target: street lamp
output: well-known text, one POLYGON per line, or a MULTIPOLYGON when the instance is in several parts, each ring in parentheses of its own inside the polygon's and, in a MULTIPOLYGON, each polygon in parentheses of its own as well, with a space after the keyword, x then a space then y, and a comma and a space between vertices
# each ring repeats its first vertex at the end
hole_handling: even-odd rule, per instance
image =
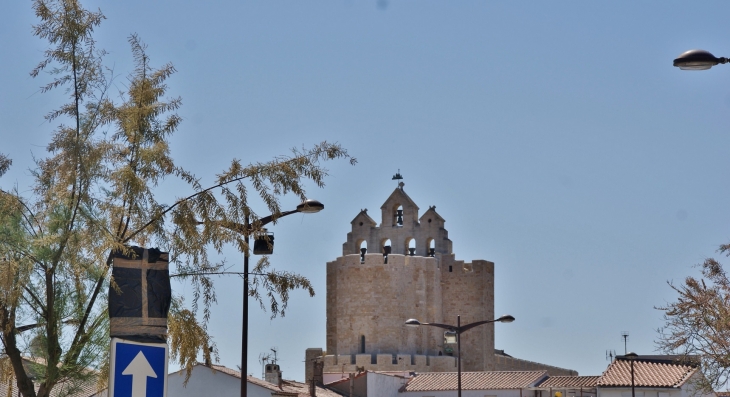
POLYGON ((624 355, 624 357, 630 361, 631 375, 631 383, 632 397, 635 397, 635 388, 634 367, 634 363, 635 359, 639 356, 634 352, 630 352, 624 355))
POLYGON ((673 66, 678 67, 683 70, 706 70, 718 64, 724 64, 728 62, 728 58, 722 57, 718 58, 709 52, 708 51, 696 49, 696 50, 687 51, 679 55, 673 62, 673 66))
POLYGON ((446 324, 432 323, 422 323, 416 319, 410 319, 405 322, 405 326, 416 327, 421 325, 432 326, 449 330, 456 333, 457 339, 457 388, 458 392, 457 396, 461 397, 461 364, 460 349, 461 333, 462 333, 470 329, 483 324, 498 322, 509 323, 516 319, 510 315, 504 315, 496 319, 480 321, 461 326, 460 321, 460 315, 457 315, 457 325, 455 326, 446 324))
MULTIPOLYGON (((244 225, 236 224, 223 226, 225 227, 239 231, 244 234, 247 249, 244 253, 244 263, 243 284, 244 288, 243 301, 242 337, 241 368, 241 397, 247 397, 247 353, 248 331, 248 300, 249 290, 248 286, 249 268, 249 238, 252 230, 248 215, 246 215, 244 225)), ((306 200, 297 206, 295 210, 288 211, 280 213, 275 219, 273 214, 259 219, 257 225, 262 226, 282 217, 296 213, 315 213, 324 209, 324 205, 320 202, 315 200, 306 200)))

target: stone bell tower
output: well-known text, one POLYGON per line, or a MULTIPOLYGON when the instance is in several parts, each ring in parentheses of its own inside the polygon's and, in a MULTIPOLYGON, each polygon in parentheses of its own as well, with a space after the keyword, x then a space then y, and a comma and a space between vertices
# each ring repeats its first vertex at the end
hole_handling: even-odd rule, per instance
MULTIPOLYGON (((457 315, 461 315, 461 324, 494 318, 494 264, 483 259, 467 263, 455 259, 444 220, 432 205, 419 218, 419 207, 406 193, 402 181, 382 205, 379 224, 363 209, 351 220, 351 229, 343 246, 342 256, 327 264, 327 341, 324 372, 354 371, 358 369, 373 370, 413 370, 421 372, 456 371, 455 344, 445 342, 443 329, 432 327, 408 328, 404 324, 407 319, 416 318, 423 322, 455 324, 457 315)), ((466 371, 495 370, 494 341, 494 324, 488 324, 473 329, 462 336, 462 368, 466 371)))

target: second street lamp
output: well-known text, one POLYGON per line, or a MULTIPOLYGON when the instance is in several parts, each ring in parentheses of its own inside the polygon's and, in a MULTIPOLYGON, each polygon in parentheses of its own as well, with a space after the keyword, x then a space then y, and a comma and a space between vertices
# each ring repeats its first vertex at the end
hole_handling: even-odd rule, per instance
MULTIPOLYGON (((247 357, 248 327, 248 299, 249 291, 248 287, 250 246, 249 245, 249 239, 251 232, 248 215, 245 218, 244 233, 246 245, 246 250, 244 253, 244 282, 243 309, 242 342, 241 382, 241 397, 247 397, 247 357)), ((324 205, 320 202, 316 200, 306 200, 298 205, 295 210, 283 212, 275 218, 273 214, 259 219, 258 226, 262 226, 282 217, 296 213, 315 213, 324 209, 324 205)))
POLYGON ((505 315, 493 320, 485 320, 467 324, 463 326, 460 323, 460 315, 457 315, 457 325, 455 326, 446 324, 434 323, 422 323, 416 319, 410 319, 405 322, 405 326, 416 327, 423 325, 428 326, 432 326, 445 329, 456 333, 457 339, 457 396, 461 397, 461 358, 460 354, 461 342, 461 334, 474 327, 484 324, 499 322, 510 323, 516 319, 510 315, 505 315))
MULTIPOLYGON (((297 206, 295 210, 282 212, 279 214, 273 214, 260 218, 252 225, 249 220, 249 215, 245 216, 243 225, 231 222, 227 223, 221 223, 220 226, 240 233, 244 235, 246 249, 244 253, 243 292, 242 344, 241 351, 241 384, 240 397, 247 397, 247 357, 248 327, 249 268, 250 244, 250 237, 253 231, 253 225, 259 228, 282 217, 296 213, 315 213, 324 209, 324 205, 320 202, 316 200, 306 200, 297 206)), ((267 244, 273 244, 273 241, 266 241, 267 244)), ((204 222, 198 222, 200 225, 204 222)))

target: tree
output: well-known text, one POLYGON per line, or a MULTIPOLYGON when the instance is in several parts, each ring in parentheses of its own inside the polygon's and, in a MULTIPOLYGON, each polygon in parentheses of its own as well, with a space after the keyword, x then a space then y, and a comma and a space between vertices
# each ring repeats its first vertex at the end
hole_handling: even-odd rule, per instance
MULTIPOLYGON (((31 195, 27 197, 12 189, 0 189, 0 336, 5 353, 0 362, 0 383, 12 373, 19 391, 25 397, 45 397, 61 386, 67 390, 97 374, 87 369, 108 370, 108 316, 104 298, 110 282, 111 253, 118 251, 129 252, 129 245, 156 246, 170 252, 170 262, 181 276, 190 280, 196 289, 189 309, 175 298, 169 321, 171 355, 190 371, 200 353, 208 360, 215 350, 206 324, 216 298, 212 276, 224 272, 223 261, 215 261, 226 244, 234 244, 241 253, 249 249, 240 230, 220 226, 250 220, 254 236, 262 234, 258 215, 249 207, 249 196, 260 197, 275 219, 281 215, 280 198, 287 193, 306 199, 305 182, 322 188, 327 172, 320 161, 342 158, 356 163, 341 146, 324 142, 307 149, 293 150, 290 155, 246 165, 235 159, 218 176, 213 186, 203 186, 195 175, 176 164, 169 148, 170 139, 182 120, 175 113, 181 104, 180 98, 165 99, 166 81, 176 70, 169 64, 153 69, 143 44, 135 34, 129 40, 136 65, 119 104, 110 99, 110 78, 102 63, 104 52, 96 48, 92 33, 105 17, 100 11, 88 11, 76 0, 34 0, 33 7, 40 21, 34 28, 35 35, 47 40, 50 46, 43 61, 30 73, 35 78, 47 70, 53 80, 41 88, 43 92, 58 88, 67 90, 69 101, 47 115, 48 122, 59 122, 47 147, 48 157, 37 159, 31 195), (178 178, 187 183, 191 192, 168 206, 157 201, 155 188, 164 178, 178 178), (35 354, 34 361, 43 364, 30 369, 23 365, 23 357, 35 354), (202 319, 197 317, 198 303, 202 301, 202 319)), ((271 270, 265 257, 254 270, 262 279, 251 281, 251 296, 263 305, 267 298, 273 315, 283 314, 290 290, 302 288, 314 294, 309 280, 299 275, 271 270)), ((10 159, 0 153, 0 176, 11 166, 10 159)))
MULTIPOLYGON (((657 309, 663 311, 664 326, 657 330, 659 335, 657 342, 658 349, 668 354, 679 354, 689 358, 693 355, 701 361, 701 368, 704 378, 696 382, 700 389, 709 392, 725 387, 730 379, 730 280, 722 266, 716 259, 708 258, 700 265, 702 278, 687 277, 682 285, 669 284, 679 295, 677 300, 657 309)), ((718 251, 726 255, 730 254, 730 245, 722 245, 718 251)))

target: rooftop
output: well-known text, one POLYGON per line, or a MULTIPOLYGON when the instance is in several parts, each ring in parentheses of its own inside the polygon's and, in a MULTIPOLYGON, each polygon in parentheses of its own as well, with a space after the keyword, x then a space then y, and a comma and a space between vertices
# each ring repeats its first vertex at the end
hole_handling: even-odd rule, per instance
POLYGON ((595 388, 599 380, 600 376, 551 376, 538 384, 537 387, 544 388, 595 388))
MULTIPOLYGON (((696 366, 678 363, 674 364, 666 362, 646 361, 639 359, 634 361, 634 385, 640 387, 679 387, 698 370, 696 366)), ((631 387, 631 360, 615 360, 604 372, 598 381, 597 386, 602 387, 631 387)))
MULTIPOLYGON (((282 380, 282 386, 280 387, 261 379, 256 378, 252 376, 247 376, 247 382, 251 383, 275 392, 277 396, 308 397, 309 395, 309 387, 307 384, 290 380, 282 380)), ((220 365, 211 365, 211 368, 218 371, 235 377, 240 379, 241 376, 240 372, 220 365)), ((341 397, 341 395, 333 391, 321 387, 317 387, 316 394, 319 397, 341 397)))
MULTIPOLYGON (((491 371, 487 372, 462 372, 462 390, 479 390, 490 389, 497 390, 516 389, 532 387, 547 376, 547 371, 491 371)), ((432 391, 455 390, 457 387, 457 372, 449 372, 447 373, 423 373, 411 378, 404 388, 404 391, 432 391)))

